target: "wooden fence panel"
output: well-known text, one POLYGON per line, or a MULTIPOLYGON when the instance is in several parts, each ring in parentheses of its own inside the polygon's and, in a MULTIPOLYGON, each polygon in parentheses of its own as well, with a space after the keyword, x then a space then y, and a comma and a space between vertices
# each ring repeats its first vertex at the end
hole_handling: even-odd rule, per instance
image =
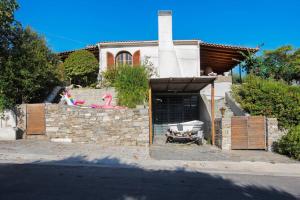
POLYGON ((231 148, 234 149, 247 149, 248 147, 248 143, 247 124, 247 117, 242 116, 240 117, 232 117, 231 123, 232 123, 231 143, 231 148))
POLYGON ((248 149, 264 149, 266 148, 266 144, 265 125, 265 117, 263 116, 249 116, 248 119, 248 149))
POLYGON ((264 116, 234 116, 236 117, 232 117, 231 128, 232 132, 231 135, 231 149, 266 149, 266 132, 265 128, 266 124, 264 116))
POLYGON ((27 104, 26 106, 27 110, 26 114, 27 120, 26 127, 26 131, 27 135, 38 135, 45 134, 45 105, 43 104, 27 104))

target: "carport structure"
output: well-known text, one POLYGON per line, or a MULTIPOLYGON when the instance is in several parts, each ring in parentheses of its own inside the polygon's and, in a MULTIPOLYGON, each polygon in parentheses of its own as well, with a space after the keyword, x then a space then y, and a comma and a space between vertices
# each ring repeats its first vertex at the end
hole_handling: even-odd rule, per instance
MULTIPOLYGON (((160 130, 160 132, 164 131, 163 124, 174 123, 180 123, 186 121, 199 120, 202 113, 201 112, 199 103, 200 99, 200 91, 204 88, 210 84, 211 85, 210 120, 212 122, 214 122, 215 117, 214 115, 215 111, 214 110, 215 106, 214 99, 214 95, 215 91, 214 82, 216 78, 215 76, 202 76, 200 77, 184 77, 154 78, 150 79, 149 84, 149 136, 150 146, 153 142, 153 139, 160 130)), ((214 146, 215 130, 214 123, 209 123, 211 124, 211 135, 212 143, 214 146)))

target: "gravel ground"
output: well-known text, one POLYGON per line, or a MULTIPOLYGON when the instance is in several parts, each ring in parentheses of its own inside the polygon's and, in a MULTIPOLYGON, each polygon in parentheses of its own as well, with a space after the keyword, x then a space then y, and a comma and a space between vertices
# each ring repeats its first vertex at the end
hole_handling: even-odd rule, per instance
POLYGON ((136 159, 138 160, 149 159, 149 148, 145 147, 140 147, 110 146, 101 146, 97 144, 60 143, 41 140, 18 140, 16 141, 0 141, 0 154, 13 153, 31 154, 40 155, 45 155, 61 157, 76 157, 81 156, 88 155, 90 159, 96 158, 113 157, 120 157, 130 159, 136 159))
POLYGON ((260 150, 241 150, 227 151, 208 145, 203 145, 199 146, 194 144, 190 145, 182 144, 175 144, 153 145, 149 148, 145 147, 105 146, 101 146, 97 144, 86 144, 64 143, 58 143, 40 140, 18 140, 16 141, 0 141, 0 154, 11 153, 33 154, 40 155, 45 155, 67 157, 74 157, 88 155, 92 159, 108 157, 120 157, 126 159, 149 160, 150 158, 158 160, 175 160, 198 161, 230 161, 237 162, 244 161, 277 163, 300 163, 285 156, 260 150))

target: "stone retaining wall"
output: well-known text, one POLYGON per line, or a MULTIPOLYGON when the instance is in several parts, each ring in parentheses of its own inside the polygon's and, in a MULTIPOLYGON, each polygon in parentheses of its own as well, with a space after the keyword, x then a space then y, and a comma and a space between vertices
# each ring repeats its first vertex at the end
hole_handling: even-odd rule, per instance
POLYGON ((102 145, 110 145, 145 146, 149 145, 149 124, 148 109, 133 109, 111 110, 86 108, 72 107, 64 105, 52 104, 45 104, 46 120, 46 134, 50 139, 57 138, 69 140, 73 142, 86 143, 98 143, 102 145))

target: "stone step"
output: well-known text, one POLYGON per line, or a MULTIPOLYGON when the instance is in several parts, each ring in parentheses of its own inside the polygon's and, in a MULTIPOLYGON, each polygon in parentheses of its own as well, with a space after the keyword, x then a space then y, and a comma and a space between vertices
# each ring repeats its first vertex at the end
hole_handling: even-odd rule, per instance
POLYGON ((25 135, 25 139, 32 140, 49 140, 48 136, 46 135, 25 135))

